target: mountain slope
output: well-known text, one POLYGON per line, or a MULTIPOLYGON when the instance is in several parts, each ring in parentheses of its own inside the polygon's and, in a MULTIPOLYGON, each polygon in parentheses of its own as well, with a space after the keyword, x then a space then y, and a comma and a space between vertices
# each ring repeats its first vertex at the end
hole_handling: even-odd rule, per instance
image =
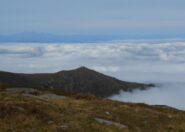
POLYGON ((117 94, 120 90, 129 91, 138 88, 142 89, 151 86, 151 85, 121 81, 117 79, 100 73, 93 70, 91 70, 85 67, 81 67, 79 68, 74 70, 68 71, 61 71, 56 73, 32 74, 20 74, 16 73, 0 72, 0 84, 7 87, 25 87, 44 88, 55 89, 60 90, 71 93, 83 93, 90 94, 101 97, 107 97, 113 94, 117 94))
MULTIPOLYGON (((165 108, 163 107, 151 106, 143 104, 126 103, 113 101, 106 99, 102 99, 90 96, 85 96, 77 95, 68 97, 68 95, 61 99, 47 99, 43 98, 48 93, 41 93, 41 95, 35 96, 36 95, 14 94, 10 94, 6 92, 0 91, 0 128, 1 132, 42 132, 81 132, 85 131, 92 132, 185 132, 185 112, 174 109, 165 108)), ((52 93, 48 96, 51 97, 52 93)))

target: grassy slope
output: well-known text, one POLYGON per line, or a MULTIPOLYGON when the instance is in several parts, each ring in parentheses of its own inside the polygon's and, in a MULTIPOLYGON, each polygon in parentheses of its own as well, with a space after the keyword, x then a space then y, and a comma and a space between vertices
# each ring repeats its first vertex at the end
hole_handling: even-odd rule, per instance
POLYGON ((21 95, 9 95, 4 93, 0 93, 0 129, 2 132, 7 131, 29 132, 33 131, 38 132, 58 132, 62 131, 77 132, 81 132, 86 131, 91 132, 106 132, 139 131, 144 132, 169 131, 176 132, 185 131, 185 112, 173 110, 172 109, 160 108, 152 106, 148 106, 143 104, 138 104, 124 103, 112 101, 104 99, 99 99, 94 97, 86 96, 71 96, 64 99, 60 100, 43 101, 31 98, 25 97, 21 95), (129 127, 121 129, 115 126, 108 125, 99 123, 95 120, 96 117, 120 123, 129 127))

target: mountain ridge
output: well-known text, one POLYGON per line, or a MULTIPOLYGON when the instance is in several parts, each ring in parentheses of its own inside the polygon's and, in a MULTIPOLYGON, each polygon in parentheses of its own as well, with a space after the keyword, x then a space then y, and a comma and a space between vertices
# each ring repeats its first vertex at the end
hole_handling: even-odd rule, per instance
POLYGON ((88 68, 84 67, 79 67, 79 68, 71 70, 65 70, 53 73, 40 73, 28 74, 22 73, 0 72, 0 85, 6 87, 30 87, 42 89, 55 89, 71 93, 83 93, 93 95, 100 97, 107 97, 120 92, 120 90, 127 91, 131 91, 135 89, 144 89, 154 85, 148 84, 146 84, 131 82, 122 81, 113 77, 109 76, 103 74, 88 68))

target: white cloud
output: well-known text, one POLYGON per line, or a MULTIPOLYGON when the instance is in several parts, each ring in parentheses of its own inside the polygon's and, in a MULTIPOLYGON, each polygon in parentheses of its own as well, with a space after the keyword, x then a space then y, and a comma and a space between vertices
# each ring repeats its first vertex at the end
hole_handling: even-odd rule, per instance
POLYGON ((59 71, 65 69, 71 69, 76 68, 80 66, 85 66, 118 78, 127 81, 148 82, 152 83, 163 84, 162 88, 167 89, 167 90, 161 91, 161 89, 152 89, 149 91, 141 92, 136 90, 133 95, 130 93, 122 93, 119 95, 113 97, 114 99, 128 101, 139 102, 137 101, 153 104, 166 104, 180 108, 185 109, 184 104, 182 101, 184 96, 184 92, 185 74, 185 42, 152 42, 154 43, 146 42, 124 42, 119 41, 115 42, 106 43, 76 44, 30 44, 0 44, 0 70, 3 70, 15 72, 54 72, 59 71))
POLYGON ((152 88, 148 90, 140 91, 142 90, 136 90, 131 93, 129 92, 125 92, 121 91, 120 94, 116 95, 114 95, 111 97, 110 98, 114 100, 130 102, 136 102, 145 103, 153 105, 166 105, 180 109, 185 110, 185 106, 184 97, 185 90, 184 87, 185 83, 169 83, 169 82, 162 85, 157 86, 159 87, 152 88))
POLYGON ((120 67, 116 66, 93 66, 95 67, 91 67, 95 70, 105 72, 119 72, 120 71, 120 67))
POLYGON ((13 55, 17 54, 21 56, 22 57, 39 57, 41 56, 46 57, 53 56, 51 57, 59 56, 63 57, 70 56, 75 58, 76 57, 102 59, 125 59, 131 61, 143 60, 148 61, 159 61, 180 62, 185 61, 183 58, 184 58, 185 54, 185 43, 176 42, 168 43, 157 43, 153 44, 149 43, 137 43, 111 42, 113 43, 101 44, 103 43, 85 44, 12 44, 6 45, 1 44, 0 47, 0 54, 3 55, 13 55))
POLYGON ((70 69, 75 68, 81 66, 86 66, 107 74, 113 74, 118 77, 124 79, 128 79, 130 80, 135 79, 139 81, 142 81, 147 78, 152 74, 158 75, 164 73, 181 73, 185 72, 185 43, 183 42, 124 42, 119 41, 115 42, 104 43, 70 44, 44 44, 34 43, 26 44, 22 43, 12 44, 0 44, 0 69, 3 70, 18 72, 52 72, 61 70, 66 69, 70 69), (143 77, 145 75, 148 77, 143 77), (143 75, 139 77, 139 75, 143 75))

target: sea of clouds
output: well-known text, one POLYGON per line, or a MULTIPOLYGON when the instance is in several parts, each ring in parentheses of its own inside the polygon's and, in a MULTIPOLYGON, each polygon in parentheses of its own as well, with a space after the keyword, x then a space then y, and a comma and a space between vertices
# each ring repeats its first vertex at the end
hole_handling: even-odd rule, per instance
POLYGON ((127 101, 138 102, 143 102, 151 104, 163 104, 173 106, 181 109, 185 109, 185 103, 182 102, 185 98, 185 42, 165 41, 147 42, 117 41, 112 42, 100 43, 85 43, 81 44, 77 43, 50 44, 36 43, 0 43, 0 70, 14 72, 24 72, 28 73, 43 72, 56 72, 62 70, 73 69, 81 66, 85 66, 106 74, 116 77, 122 80, 149 83, 153 83, 157 84, 157 87, 149 90, 143 91, 139 91, 137 90, 132 93, 126 93, 120 92, 120 94, 112 97, 112 99, 127 101))

